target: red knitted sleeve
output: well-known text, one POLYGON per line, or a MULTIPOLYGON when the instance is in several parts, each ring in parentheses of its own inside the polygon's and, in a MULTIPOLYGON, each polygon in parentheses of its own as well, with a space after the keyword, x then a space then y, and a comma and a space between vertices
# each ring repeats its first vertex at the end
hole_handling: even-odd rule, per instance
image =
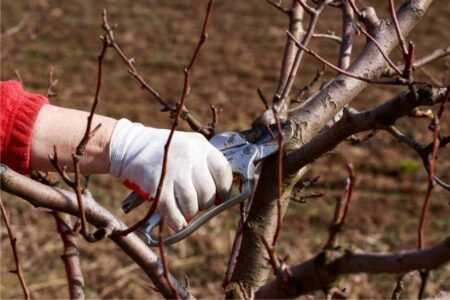
POLYGON ((20 83, 16 81, 8 81, 4 82, 0 82, 0 117, 1 121, 0 136, 0 161, 18 172, 25 174, 30 173, 30 155, 32 131, 38 114, 43 105, 50 103, 46 97, 36 94, 31 94, 24 91, 20 83))

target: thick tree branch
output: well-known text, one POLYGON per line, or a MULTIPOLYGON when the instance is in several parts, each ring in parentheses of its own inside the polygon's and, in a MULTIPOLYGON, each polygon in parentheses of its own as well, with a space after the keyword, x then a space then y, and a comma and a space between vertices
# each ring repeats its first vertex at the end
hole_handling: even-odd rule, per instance
MULTIPOLYGON (((24 199, 36 207, 41 207, 77 216, 79 212, 76 197, 73 193, 60 189, 43 185, 27 177, 21 175, 13 171, 4 165, 0 165, 1 185, 1 190, 20 197, 24 199)), ((132 233, 127 236, 111 235, 108 237, 121 248, 149 277, 162 295, 167 298, 174 298, 173 292, 164 278, 162 265, 157 255, 138 237, 132 233)), ((87 221, 98 228, 110 228, 113 232, 127 227, 120 220, 103 207, 98 204, 91 196, 84 195, 83 203, 84 201, 87 221)), ((183 298, 194 298, 173 276, 170 276, 172 282, 179 294, 183 298)))
MULTIPOLYGON (((277 191, 274 175, 277 169, 277 159, 272 158, 267 159, 264 163, 255 196, 255 200, 248 215, 247 224, 243 230, 242 245, 236 262, 229 289, 236 291, 239 290, 239 281, 249 292, 253 288, 261 286, 265 281, 270 271, 270 267, 264 258, 266 253, 261 241, 261 235, 270 241, 277 225, 277 209, 276 205, 277 191)), ((333 117, 366 87, 368 83, 343 75, 339 75, 319 92, 294 111, 291 118, 294 122, 297 130, 290 143, 285 146, 287 154, 284 160, 284 169, 285 176, 283 183, 284 189, 282 203, 284 212, 287 206, 288 200, 284 195, 289 195, 292 188, 302 175, 300 171, 307 164, 300 147, 311 140, 333 117)), ((369 42, 363 51, 348 69, 349 72, 370 78, 378 78, 385 64, 385 60, 376 46, 369 42)), ((433 0, 412 0, 407 4, 401 7, 398 12, 399 24, 405 35, 420 21, 433 0)), ((392 25, 378 24, 371 32, 386 53, 390 53, 397 44, 395 29, 392 25)), ((227 297, 240 297, 239 293, 229 292, 227 297)))
POLYGON ((338 63, 338 67, 342 69, 346 69, 349 67, 351 60, 351 56, 353 44, 353 39, 356 30, 353 10, 348 1, 342 1, 341 8, 343 16, 342 21, 343 19, 342 26, 342 40, 340 46, 338 63))
MULTIPOLYGON (((298 50, 295 45, 290 39, 286 39, 286 43, 282 61, 279 79, 278 86, 274 98, 281 98, 281 95, 285 89, 291 70, 293 67, 295 57, 298 50)), ((289 12, 289 31, 297 38, 302 40, 304 33, 302 22, 303 22, 304 11, 296 0, 292 0, 292 6, 289 12)))
MULTIPOLYGON (((302 150, 295 150, 312 139, 325 125, 338 112, 352 100, 357 95, 368 86, 368 83, 343 75, 339 75, 325 86, 321 91, 314 95, 300 106, 291 112, 292 116, 291 118, 297 125, 297 133, 291 144, 292 151, 288 154, 285 161, 287 174, 291 174, 303 166, 302 150)), ((363 51, 348 69, 349 72, 371 79, 376 79, 381 75, 380 73, 386 62, 380 51, 374 43, 369 42, 363 51)), ((400 26, 405 35, 417 24, 420 22, 425 12, 433 0, 413 0, 401 7, 397 14, 400 26)), ((385 53, 390 53, 397 44, 396 33, 394 26, 392 25, 379 24, 379 26, 373 30, 373 35, 376 40, 385 53)))
POLYGON ((344 115, 338 122, 331 126, 324 129, 310 141, 295 152, 295 156, 290 157, 300 165, 307 165, 325 153, 332 150, 341 142, 350 136, 357 133, 384 127, 391 125, 399 118, 409 114, 414 107, 423 106, 432 106, 440 103, 446 92, 445 88, 433 88, 426 86, 419 89, 417 102, 411 101, 410 92, 404 92, 379 106, 369 110, 361 112, 357 112, 350 109, 344 110, 344 115))
POLYGON ((353 253, 349 251, 336 250, 324 251, 315 257, 306 261, 303 263, 289 268, 291 275, 289 279, 290 288, 288 289, 280 285, 278 281, 274 280, 261 287, 255 294, 256 298, 282 299, 293 298, 317 290, 323 289, 335 280, 339 275, 364 272, 365 273, 398 273, 420 269, 434 269, 450 261, 450 236, 448 238, 436 246, 423 250, 381 254, 377 253, 353 253))

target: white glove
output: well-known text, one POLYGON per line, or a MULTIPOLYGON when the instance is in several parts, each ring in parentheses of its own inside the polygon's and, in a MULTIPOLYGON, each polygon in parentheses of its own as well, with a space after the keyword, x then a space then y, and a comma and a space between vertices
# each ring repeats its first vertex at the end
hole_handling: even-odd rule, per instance
MULTIPOLYGON (((165 178, 159 204, 159 211, 170 227, 178 231, 185 227, 190 219, 200 210, 205 209, 212 205, 216 199, 225 200, 231 187, 232 181, 232 174, 230 165, 222 153, 210 144, 201 134, 175 131, 169 151, 165 178)), ((110 173, 114 176, 119 177, 126 186, 147 199, 152 200, 155 196, 161 173, 165 146, 170 130, 150 128, 138 123, 133 123, 126 119, 121 119, 117 123, 113 131, 110 144, 110 173)))

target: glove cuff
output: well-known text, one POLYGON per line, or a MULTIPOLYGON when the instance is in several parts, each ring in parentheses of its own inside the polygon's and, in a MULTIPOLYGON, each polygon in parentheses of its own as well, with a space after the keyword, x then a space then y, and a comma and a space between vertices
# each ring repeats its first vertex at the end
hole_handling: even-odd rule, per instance
POLYGON ((124 163, 124 159, 129 147, 135 139, 137 139, 139 135, 145 127, 141 124, 132 122, 124 118, 117 121, 117 122, 112 134, 109 151, 110 163, 110 174, 117 177, 121 177, 122 170, 124 163))

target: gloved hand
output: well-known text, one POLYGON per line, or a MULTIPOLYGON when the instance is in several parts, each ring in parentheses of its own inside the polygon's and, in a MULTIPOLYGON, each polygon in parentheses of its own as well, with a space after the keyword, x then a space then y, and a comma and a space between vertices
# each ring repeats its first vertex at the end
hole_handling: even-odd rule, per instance
MULTIPOLYGON (((221 200, 225 200, 231 187, 232 181, 232 174, 230 165, 222 153, 210 144, 201 134, 176 131, 174 135, 169 150, 166 173, 159 204, 159 211, 170 227, 178 231, 185 227, 190 219, 200 210, 205 209, 212 205, 217 197, 221 200)), ((138 123, 133 123, 125 119, 120 119, 117 123, 113 131, 110 143, 110 173, 122 180, 125 185, 150 201, 155 196, 160 177, 165 146, 170 130, 150 128, 138 123)))

